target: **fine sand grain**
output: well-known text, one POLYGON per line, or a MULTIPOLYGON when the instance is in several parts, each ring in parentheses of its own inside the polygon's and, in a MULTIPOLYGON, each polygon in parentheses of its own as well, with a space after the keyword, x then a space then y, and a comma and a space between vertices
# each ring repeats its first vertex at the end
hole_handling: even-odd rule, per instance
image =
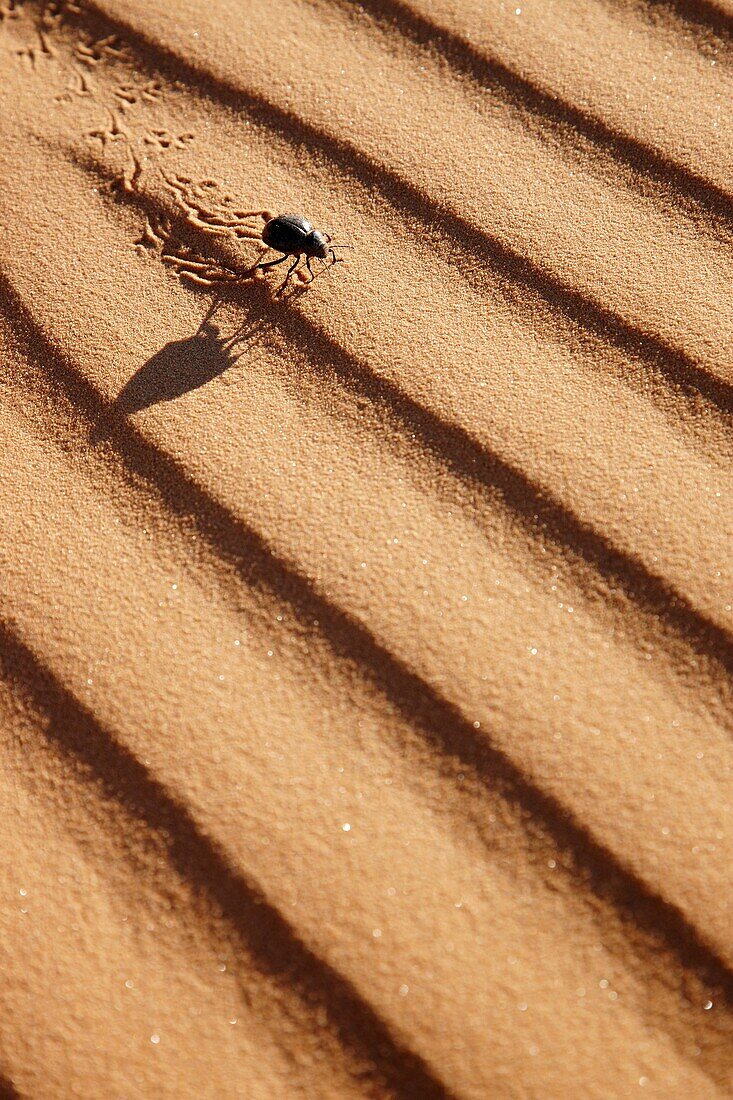
POLYGON ((725 0, 129 0, 0 1, 0 828, 0 1096, 44 1100, 326 1100, 683 1099, 733 1096, 733 846, 731 839, 733 524, 733 2, 725 0), (277 300, 277 272, 246 277, 257 256, 258 211, 299 211, 355 250, 277 300), (200 284, 213 270, 231 279, 223 290, 200 284))

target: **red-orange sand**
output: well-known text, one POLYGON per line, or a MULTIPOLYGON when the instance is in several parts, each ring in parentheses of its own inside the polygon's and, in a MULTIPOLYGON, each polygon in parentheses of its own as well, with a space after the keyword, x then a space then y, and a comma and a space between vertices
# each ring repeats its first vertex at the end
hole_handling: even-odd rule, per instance
POLYGON ((1 0, 0 42, 0 1095, 38 1100, 327 1100, 363 1097, 400 1100, 700 1100, 733 1096, 732 783, 733 3, 716 0, 301 0, 1 0), (259 210, 300 212, 354 250, 276 299, 279 270, 252 278, 259 210))

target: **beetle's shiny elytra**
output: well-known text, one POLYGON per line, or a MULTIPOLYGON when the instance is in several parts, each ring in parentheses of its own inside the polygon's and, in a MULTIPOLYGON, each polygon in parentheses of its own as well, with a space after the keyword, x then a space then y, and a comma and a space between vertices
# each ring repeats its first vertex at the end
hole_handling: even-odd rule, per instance
POLYGON ((300 215, 284 214, 271 219, 265 224, 262 234, 262 241, 272 248, 287 255, 305 255, 310 258, 316 256, 326 259, 328 254, 329 237, 314 228, 312 224, 300 215))

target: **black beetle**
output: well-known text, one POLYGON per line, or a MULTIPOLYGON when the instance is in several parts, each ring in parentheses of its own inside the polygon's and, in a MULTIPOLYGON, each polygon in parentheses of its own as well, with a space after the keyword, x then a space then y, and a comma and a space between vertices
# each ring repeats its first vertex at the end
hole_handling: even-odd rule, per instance
MULTIPOLYGON (((331 264, 338 262, 330 235, 314 228, 312 224, 302 216, 294 214, 283 214, 269 219, 262 230, 261 239, 269 248, 284 254, 281 258, 257 265, 256 269, 265 270, 282 263, 291 256, 295 257, 284 281, 276 292, 276 296, 283 293, 303 256, 311 281, 315 278, 311 265, 311 258, 318 258, 324 261, 331 257, 331 264)), ((335 247, 351 247, 345 245, 335 247)))

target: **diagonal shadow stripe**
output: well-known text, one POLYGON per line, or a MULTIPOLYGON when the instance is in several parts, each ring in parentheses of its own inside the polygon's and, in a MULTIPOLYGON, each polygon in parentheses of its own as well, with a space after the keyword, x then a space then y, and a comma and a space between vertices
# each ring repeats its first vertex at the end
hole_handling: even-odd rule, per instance
POLYGON ((10 1079, 3 1075, 0 1075, 0 1100, 20 1100, 20 1095, 13 1084, 10 1079))
POLYGON ((247 950, 253 954, 260 971, 285 988, 295 991, 309 1012, 323 1010, 344 1051, 356 1062, 358 1075, 365 1077, 364 1061, 370 1066, 369 1076, 399 1100, 452 1100, 452 1094, 419 1056, 405 1046, 347 978, 309 949, 279 910, 266 899, 261 889, 231 862, 221 847, 201 831, 187 807, 172 795, 126 747, 51 673, 7 622, 0 620, 0 662, 11 676, 32 698, 35 706, 51 720, 43 734, 63 754, 82 763, 102 785, 107 795, 129 812, 133 812, 166 841, 169 860, 183 880, 214 901, 247 950))
POLYGON ((276 554, 259 532, 234 514, 191 478, 176 459, 157 448, 128 422, 110 415, 110 409, 70 360, 55 347, 5 280, 0 288, 17 329, 29 342, 29 355, 93 424, 106 421, 107 438, 132 473, 146 481, 172 516, 192 524, 219 557, 231 563, 243 583, 265 590, 291 607, 304 624, 318 622, 320 632, 338 656, 356 664, 377 689, 439 753, 475 771, 488 788, 497 789, 525 815, 538 822, 560 851, 567 852, 594 896, 619 913, 629 928, 638 928, 655 943, 654 951, 669 956, 671 973, 680 965, 696 973, 707 988, 718 991, 722 1005, 733 1005, 733 970, 706 936, 676 905, 663 897, 584 824, 556 796, 540 788, 504 750, 494 745, 485 730, 480 736, 458 707, 387 648, 363 623, 320 592, 313 581, 292 564, 276 554))
MULTIPOLYGON (((644 142, 610 125, 601 118, 560 95, 550 92, 448 28, 422 14, 402 0, 360 0, 359 8, 387 30, 398 33, 422 48, 437 51, 456 72, 468 78, 482 89, 498 90, 514 107, 530 112, 566 139, 578 134, 647 181, 653 179, 666 190, 671 188, 729 228, 733 228, 733 196, 722 188, 644 142)), ((347 0, 329 0, 347 11, 352 7, 347 0)))
POLYGON ((713 0, 646 0, 645 6, 651 18, 658 18, 660 13, 666 10, 693 29, 712 33, 729 45, 733 39, 733 16, 713 0))
POLYGON ((723 423, 729 428, 729 418, 733 410, 733 386, 657 335, 643 331, 607 307, 566 284, 542 266, 462 218, 445 205, 426 196, 396 172, 371 159, 347 140, 336 138, 301 117, 197 67, 171 49, 153 41, 126 21, 106 15, 93 0, 87 0, 86 10, 97 17, 99 34, 118 33, 135 49, 138 63, 149 71, 178 82, 184 80, 212 100, 238 112, 245 111, 253 121, 280 135, 287 143, 304 146, 362 184, 379 191, 394 208, 430 229, 437 226, 457 242, 469 264, 481 261, 501 275, 539 295, 568 320, 639 360, 672 390, 685 396, 693 415, 702 402, 713 415, 725 414, 723 423))

